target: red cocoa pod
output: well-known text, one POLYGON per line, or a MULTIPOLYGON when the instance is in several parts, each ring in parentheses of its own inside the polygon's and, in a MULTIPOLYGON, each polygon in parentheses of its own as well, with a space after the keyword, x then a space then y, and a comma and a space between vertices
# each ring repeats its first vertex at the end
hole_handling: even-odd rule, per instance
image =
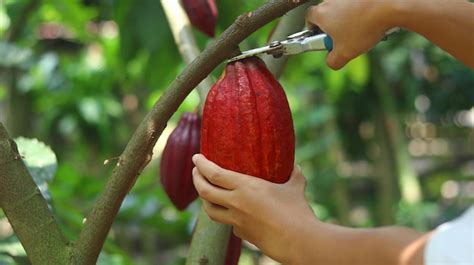
POLYGON ((161 158, 160 165, 160 180, 168 196, 177 209, 184 210, 190 203, 196 199, 198 195, 193 184, 192 177, 192 170, 194 166, 192 160, 192 156, 200 151, 200 134, 201 120, 197 113, 184 113, 181 118, 177 126, 170 135, 168 139, 161 158))
POLYGON ((201 153, 220 166, 227 169, 258 177, 277 183, 283 183, 287 181, 292 171, 294 165, 295 137, 291 113, 286 96, 281 86, 268 70, 262 60, 256 57, 252 57, 227 64, 224 73, 210 91, 205 102, 202 120, 201 139, 201 153))
POLYGON ((241 254, 242 242, 242 240, 234 235, 235 234, 231 233, 229 240, 225 262, 224 264, 227 265, 237 265, 241 254))
POLYGON ((192 25, 210 37, 214 37, 215 33, 215 29, 216 25, 218 12, 216 7, 215 0, 182 0, 183 6, 189 18, 192 25))

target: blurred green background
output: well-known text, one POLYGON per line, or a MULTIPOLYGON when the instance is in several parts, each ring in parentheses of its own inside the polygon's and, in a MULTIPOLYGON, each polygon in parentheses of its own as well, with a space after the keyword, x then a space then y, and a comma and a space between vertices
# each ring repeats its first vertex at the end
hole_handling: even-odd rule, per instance
MULTIPOLYGON (((392 36, 369 53, 356 59, 340 71, 332 71, 325 65, 325 53, 309 53, 291 57, 281 79, 291 105, 297 137, 296 161, 301 165, 308 182, 307 197, 318 217, 324 221, 357 227, 371 227, 393 224, 405 225, 425 231, 457 216, 474 202, 474 72, 416 34, 403 31, 392 36)), ((185 67, 176 47, 159 0, 16 0, 0 0, 0 121, 4 123, 12 137, 36 138, 51 147, 57 158, 57 168, 49 172, 51 176, 40 180, 42 189, 48 194, 51 207, 69 239, 74 240, 81 228, 83 219, 92 208, 114 166, 114 157, 118 157, 140 121, 170 83, 185 67), (105 159, 113 161, 104 166, 105 159)), ((194 111, 199 101, 197 94, 193 91, 175 114, 155 147, 155 156, 124 201, 99 260, 99 264, 183 264, 199 205, 196 201, 184 212, 178 212, 167 198, 159 182, 158 162, 167 137, 184 111, 194 111)), ((7 220, 0 210, 0 264, 25 264, 24 254, 7 220)), ((265 1, 217 0, 219 12, 217 35, 229 26, 238 15, 261 5, 265 1)), ((241 46, 242 50, 263 46, 276 20, 249 37, 241 46)), ((246 245, 239 264, 274 264, 250 245, 246 245)), ((195 35, 202 50, 212 40, 196 30, 195 35)), ((216 79, 222 71, 222 65, 212 73, 216 79)))

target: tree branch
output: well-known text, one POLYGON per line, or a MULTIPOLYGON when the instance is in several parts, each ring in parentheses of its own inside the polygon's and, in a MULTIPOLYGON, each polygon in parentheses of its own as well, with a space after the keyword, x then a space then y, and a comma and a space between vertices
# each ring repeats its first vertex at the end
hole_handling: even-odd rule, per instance
MULTIPOLYGON (((178 48, 185 63, 188 65, 201 53, 197 45, 188 16, 182 6, 181 1, 177 1, 161 0, 161 2, 175 41, 178 48)), ((208 92, 214 83, 211 76, 207 76, 198 86, 197 89, 200 100, 199 107, 201 114, 203 109, 205 100, 208 92)))
POLYGON ((18 151, 15 142, 9 136, 2 123, 0 125, 0 207, 2 207, 17 236, 22 244, 30 260, 34 264, 69 264, 69 254, 66 240, 48 207, 47 203, 27 170, 18 151))
POLYGON ((215 41, 206 48, 203 53, 190 64, 174 81, 163 94, 153 108, 147 115, 136 130, 121 156, 114 171, 107 184, 104 191, 100 196, 94 208, 87 219, 74 249, 74 258, 78 264, 94 264, 98 256, 115 217, 125 196, 132 187, 141 172, 151 159, 153 146, 164 129, 169 119, 190 92, 220 63, 231 55, 237 45, 249 35, 272 20, 283 15, 288 11, 306 2, 305 0, 296 3, 286 0, 271 0, 253 12, 239 16, 233 24, 215 41))

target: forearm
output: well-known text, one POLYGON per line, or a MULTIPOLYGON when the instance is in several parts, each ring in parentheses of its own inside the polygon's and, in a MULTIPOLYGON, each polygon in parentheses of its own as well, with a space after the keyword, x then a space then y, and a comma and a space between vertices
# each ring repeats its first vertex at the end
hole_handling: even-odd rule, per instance
POLYGON ((295 248, 300 254, 293 252, 295 255, 288 259, 290 265, 322 264, 381 265, 423 265, 423 255, 424 247, 430 234, 422 234, 408 228, 396 227, 388 227, 372 229, 360 229, 348 228, 330 224, 318 223, 314 223, 299 233, 295 238, 296 242, 301 242, 295 248))
POLYGON ((399 0, 392 1, 395 9, 390 17, 392 25, 405 28, 415 32, 425 37, 467 65, 474 68, 474 4, 466 0, 399 0))

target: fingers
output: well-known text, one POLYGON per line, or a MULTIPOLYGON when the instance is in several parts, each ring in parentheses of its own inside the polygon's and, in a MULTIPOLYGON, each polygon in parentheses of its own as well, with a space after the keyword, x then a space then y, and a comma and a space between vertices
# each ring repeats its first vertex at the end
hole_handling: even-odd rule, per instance
POLYGON ((318 25, 317 21, 318 6, 312 6, 307 9, 305 17, 306 25, 307 28, 310 29, 317 25, 318 25))
POLYGON ((231 197, 231 191, 223 189, 213 185, 206 180, 195 167, 193 170, 193 179, 194 185, 200 197, 209 202, 228 208, 231 200, 230 195, 231 197))
POLYGON ((326 60, 329 67, 335 70, 339 70, 340 69, 345 65, 346 65, 349 60, 347 57, 340 55, 336 49, 335 49, 329 53, 326 60))
POLYGON ((238 180, 233 176, 231 176, 231 171, 226 170, 220 167, 216 164, 211 161, 207 160, 202 154, 198 154, 193 156, 193 161, 200 173, 205 176, 207 180, 213 184, 226 189, 232 190, 236 188, 238 180))
POLYGON ((218 205, 213 204, 207 201, 203 201, 203 207, 206 212, 210 218, 211 220, 222 223, 232 225, 234 225, 233 219, 230 210, 227 209, 218 205))

